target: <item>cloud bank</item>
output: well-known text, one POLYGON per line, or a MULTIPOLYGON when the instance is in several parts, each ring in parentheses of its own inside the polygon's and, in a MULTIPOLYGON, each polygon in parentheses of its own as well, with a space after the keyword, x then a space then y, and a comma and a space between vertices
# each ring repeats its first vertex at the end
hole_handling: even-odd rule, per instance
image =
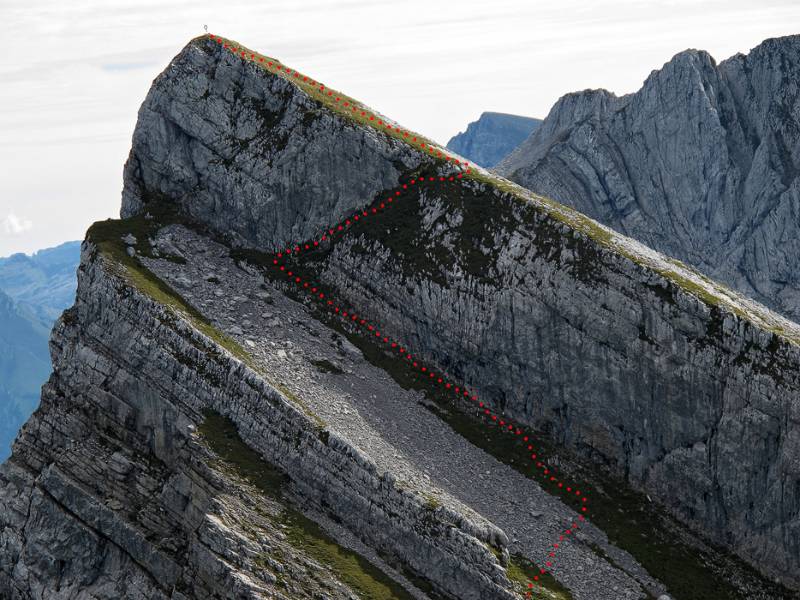
POLYGON ((14 235, 19 235, 31 229, 33 224, 30 220, 19 217, 12 213, 9 213, 0 223, 0 228, 5 234, 14 235))

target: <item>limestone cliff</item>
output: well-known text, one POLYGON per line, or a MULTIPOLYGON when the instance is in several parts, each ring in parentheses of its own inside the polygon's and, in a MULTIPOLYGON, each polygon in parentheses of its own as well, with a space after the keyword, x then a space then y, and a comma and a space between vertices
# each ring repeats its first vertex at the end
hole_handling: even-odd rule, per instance
MULTIPOLYGON (((798 327, 750 302, 564 208, 533 197, 521 202, 514 193, 500 193, 479 171, 476 183, 423 194, 414 208, 389 232, 372 228, 335 246, 326 258, 319 277, 337 289, 362 313, 380 318, 386 328, 510 414, 549 431, 559 441, 608 462, 643 488, 653 491, 673 511, 778 576, 800 572, 798 460, 798 327)), ((143 106, 126 172, 123 215, 142 211, 141 198, 166 196, 215 232, 245 247, 271 251, 292 241, 305 240, 419 171, 427 159, 392 137, 320 109, 314 99, 292 91, 286 78, 254 76, 259 67, 207 46, 189 48, 155 84, 143 106), (251 108, 256 101, 281 104, 263 114, 251 108), (286 139, 285 144, 266 144, 272 138, 286 139), (326 181, 324 194, 311 186, 326 181)), ((600 110, 611 100, 599 94, 592 110, 600 110)))
POLYGON ((559 100, 539 129, 496 169, 525 187, 564 203, 660 251, 680 259, 797 321, 800 316, 800 255, 798 201, 800 158, 800 104, 797 81, 800 76, 800 35, 767 40, 746 55, 738 54, 718 64, 707 52, 692 50, 682 52, 648 77, 639 91, 619 98, 601 89, 570 94, 559 100))
POLYGON ((297 71, 225 40, 203 37, 191 42, 157 78, 142 107, 124 177, 122 220, 94 224, 84 244, 76 305, 59 320, 51 341, 54 371, 39 408, 21 433, 0 473, 0 592, 13 598, 509 598, 523 598, 528 590, 551 600, 674 597, 791 598, 793 592, 772 583, 718 548, 724 545, 771 577, 798 586, 799 327, 683 266, 574 212, 447 155, 443 149, 297 71), (418 360, 482 398, 484 407, 431 394, 370 336, 332 319, 333 307, 318 296, 328 294, 406 345, 418 360), (532 442, 541 453, 553 442, 568 451, 540 457, 540 468, 593 485, 588 513, 578 490, 530 472, 532 442), (652 496, 702 535, 695 535, 632 490, 623 505, 612 502, 625 485, 620 476, 652 496), (514 420, 520 434, 498 432, 483 410, 514 420), (304 294, 301 278, 319 282, 314 298, 304 294))
POLYGON ((55 371, 43 393, 42 404, 15 442, 12 457, 0 473, 1 541, 0 586, 4 597, 109 598, 314 597, 323 592, 347 599, 354 592, 303 546, 315 542, 304 538, 294 545, 280 503, 258 494, 259 478, 213 459, 204 436, 199 435, 207 410, 227 418, 246 444, 290 476, 305 505, 314 505, 367 538, 373 547, 447 591, 466 587, 465 598, 510 598, 503 569, 488 547, 503 548, 505 535, 476 515, 443 507, 432 516, 423 495, 397 485, 391 473, 378 470, 373 460, 323 424, 284 388, 268 379, 235 341, 213 331, 171 291, 147 295, 135 284, 145 271, 113 262, 91 241, 85 244, 76 305, 59 320, 51 341, 55 371))

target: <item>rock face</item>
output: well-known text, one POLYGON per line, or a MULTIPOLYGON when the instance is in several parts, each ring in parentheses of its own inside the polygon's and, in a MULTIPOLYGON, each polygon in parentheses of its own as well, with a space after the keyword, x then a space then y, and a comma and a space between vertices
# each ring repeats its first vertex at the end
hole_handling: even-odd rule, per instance
POLYGON ((433 516, 420 497, 400 488, 389 473, 379 472, 369 457, 333 432, 326 431, 263 377, 163 305, 132 288, 120 268, 102 257, 93 243, 85 244, 76 305, 57 322, 51 342, 55 370, 43 393, 41 405, 15 442, 12 458, 0 469, 0 590, 4 598, 196 598, 317 598, 319 591, 338 584, 337 598, 351 598, 351 592, 326 571, 316 584, 303 574, 314 563, 284 542, 286 535, 260 507, 264 499, 234 493, 238 481, 216 468, 195 434, 204 410, 212 409, 232 421, 247 444, 288 474, 306 502, 322 509, 369 540, 370 545, 431 582, 435 588, 465 598, 511 598, 503 570, 489 547, 507 544, 504 534, 474 514, 470 518, 444 507, 433 516), (288 588, 274 576, 287 569, 288 588))
POLYGON ((800 157, 800 35, 764 41, 747 55, 739 54, 717 65, 706 52, 691 50, 678 54, 661 69, 650 74, 640 91, 619 98, 603 90, 572 93, 559 100, 538 130, 496 168, 499 172, 528 188, 558 200, 658 250, 697 266, 700 270, 796 320, 800 317, 800 242, 797 237, 800 157))
POLYGON ((514 575, 512 550, 550 563, 554 541, 567 536, 555 575, 578 600, 658 597, 667 590, 590 523, 574 526, 584 512, 557 501, 516 470, 503 476, 515 486, 497 499, 499 466, 438 419, 392 417, 386 406, 400 406, 416 395, 366 366, 361 351, 312 320, 310 306, 282 296, 289 281, 271 259, 262 267, 281 281, 268 284, 246 259, 280 249, 291 265, 411 350, 417 358, 478 393, 493 408, 622 473, 686 521, 773 576, 799 586, 800 438, 800 327, 576 213, 480 171, 465 173, 433 147, 413 146, 386 131, 382 118, 354 120, 321 93, 306 93, 289 70, 276 74, 204 37, 190 43, 155 82, 140 111, 124 181, 122 221, 95 223, 83 248, 76 305, 60 318, 50 342, 54 368, 40 407, 16 440, 11 458, 0 469, 0 595, 14 598, 349 598, 369 595, 311 553, 320 545, 297 542, 296 531, 274 516, 292 505, 345 532, 337 540, 358 545, 417 600, 439 597, 478 600, 517 598, 529 588, 514 575), (233 471, 207 434, 210 413, 227 420, 252 454, 230 452, 233 471), (299 376, 309 368, 299 352, 321 352, 313 363, 329 375, 340 372, 350 385, 308 383, 299 376), (259 493, 273 485, 257 468, 266 461, 286 475, 290 492, 278 501, 259 493), (422 428, 435 443, 419 448, 422 428), (462 451, 471 461, 446 467, 462 451))
MULTIPOLYGON (((385 231, 363 227, 363 240, 354 235, 334 247, 320 264, 320 278, 337 289, 358 311, 379 321, 387 331, 512 415, 548 431, 561 442, 608 463, 639 486, 655 494, 674 513, 770 573, 796 585, 800 566, 800 477, 798 413, 800 381, 797 327, 729 292, 706 294, 706 281, 653 252, 534 197, 526 204, 476 183, 460 187, 446 183, 441 192, 427 192, 385 231)), ((190 46, 156 82, 142 108, 126 173, 122 215, 143 211, 146 198, 169 198, 213 231, 242 245, 267 251, 306 239, 398 182, 400 175, 411 178, 425 159, 391 138, 352 125, 330 113, 322 114, 304 129, 302 111, 315 111, 315 102, 290 91, 283 79, 254 77, 257 67, 200 45, 190 46), (240 144, 209 125, 219 122, 249 138, 268 139, 278 132, 288 140, 284 146, 253 147, 231 154, 240 144), (266 121, 252 106, 251 96, 276 107, 266 121), (322 195, 308 182, 330 177, 331 192, 322 195), (259 172, 258 183, 248 183, 252 172, 259 172), (306 147, 315 160, 299 154, 306 147), (261 181, 282 192, 274 195, 261 181)), ((589 104, 577 103, 574 112, 588 116, 617 101, 599 92, 589 104)))
POLYGON ((542 121, 539 119, 509 114, 493 112, 483 112, 477 121, 468 124, 466 131, 458 133, 447 144, 447 148, 472 161, 479 165, 488 168, 493 167, 506 157, 537 129, 542 121))
POLYGON ((381 318, 382 325, 459 380, 467 381, 506 413, 536 425, 562 443, 608 463, 686 520, 762 567, 797 583, 800 503, 800 348, 716 307, 710 307, 652 271, 587 243, 583 237, 508 199, 493 197, 491 219, 480 209, 492 195, 481 187, 445 194, 425 194, 394 224, 390 234, 364 228, 336 245, 320 264, 319 278, 339 291, 365 314, 381 318), (410 240, 405 247, 392 240, 410 240))
POLYGON ((323 109, 281 77, 259 77, 259 67, 210 46, 191 45, 174 60, 175 68, 166 70, 155 82, 141 108, 129 159, 125 165, 121 216, 126 217, 142 211, 147 202, 165 197, 177 200, 185 211, 201 220, 215 214, 214 230, 223 231, 232 242, 245 243, 257 238, 259 247, 280 247, 291 240, 308 238, 331 222, 342 218, 381 190, 396 184, 400 173, 418 166, 423 157, 403 143, 381 135, 370 128, 359 127, 323 109), (361 177, 349 181, 341 176, 358 164, 361 177))

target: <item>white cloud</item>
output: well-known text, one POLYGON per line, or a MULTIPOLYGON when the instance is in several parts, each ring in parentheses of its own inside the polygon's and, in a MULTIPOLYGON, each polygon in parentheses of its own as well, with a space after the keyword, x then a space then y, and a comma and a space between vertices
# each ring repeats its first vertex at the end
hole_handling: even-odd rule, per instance
POLYGON ((9 213, 0 223, 0 228, 5 234, 17 235, 21 234, 31 229, 33 225, 30 220, 18 217, 14 213, 9 213))
POLYGON ((461 0, 457 3, 425 0, 234 0, 227 2, 204 0, 0 0, 4 47, 0 76, 3 85, 0 119, 0 255, 52 246, 68 239, 81 239, 90 222, 118 215, 122 166, 127 158, 137 112, 153 80, 190 38, 203 33, 203 26, 281 60, 370 105, 408 127, 443 143, 486 110, 544 117, 562 93, 602 86, 620 95, 638 89, 646 77, 680 51, 690 47, 708 50, 717 60, 748 50, 766 38, 799 32, 800 4, 797 0, 530 0, 461 0), (6 214, 25 215, 36 225, 32 227, 6 214))

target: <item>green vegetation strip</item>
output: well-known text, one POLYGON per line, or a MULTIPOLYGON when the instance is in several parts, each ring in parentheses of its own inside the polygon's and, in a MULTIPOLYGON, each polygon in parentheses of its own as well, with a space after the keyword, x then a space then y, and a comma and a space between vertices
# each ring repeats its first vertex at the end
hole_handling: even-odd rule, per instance
POLYGON ((283 489, 288 479, 242 441, 234 424, 231 420, 216 413, 209 411, 199 429, 200 434, 226 465, 268 497, 281 503, 284 507, 279 521, 290 544, 331 569, 342 582, 354 591, 364 600, 412 600, 412 596, 396 582, 360 555, 341 546, 315 523, 300 512, 288 506, 283 497, 283 489))
POLYGON ((540 569, 532 562, 523 556, 515 554, 510 557, 507 574, 517 590, 528 590, 528 582, 533 581, 535 577, 539 577, 539 585, 535 585, 531 590, 533 598, 544 600, 572 600, 572 596, 568 589, 563 586, 549 573, 540 576, 540 569))

